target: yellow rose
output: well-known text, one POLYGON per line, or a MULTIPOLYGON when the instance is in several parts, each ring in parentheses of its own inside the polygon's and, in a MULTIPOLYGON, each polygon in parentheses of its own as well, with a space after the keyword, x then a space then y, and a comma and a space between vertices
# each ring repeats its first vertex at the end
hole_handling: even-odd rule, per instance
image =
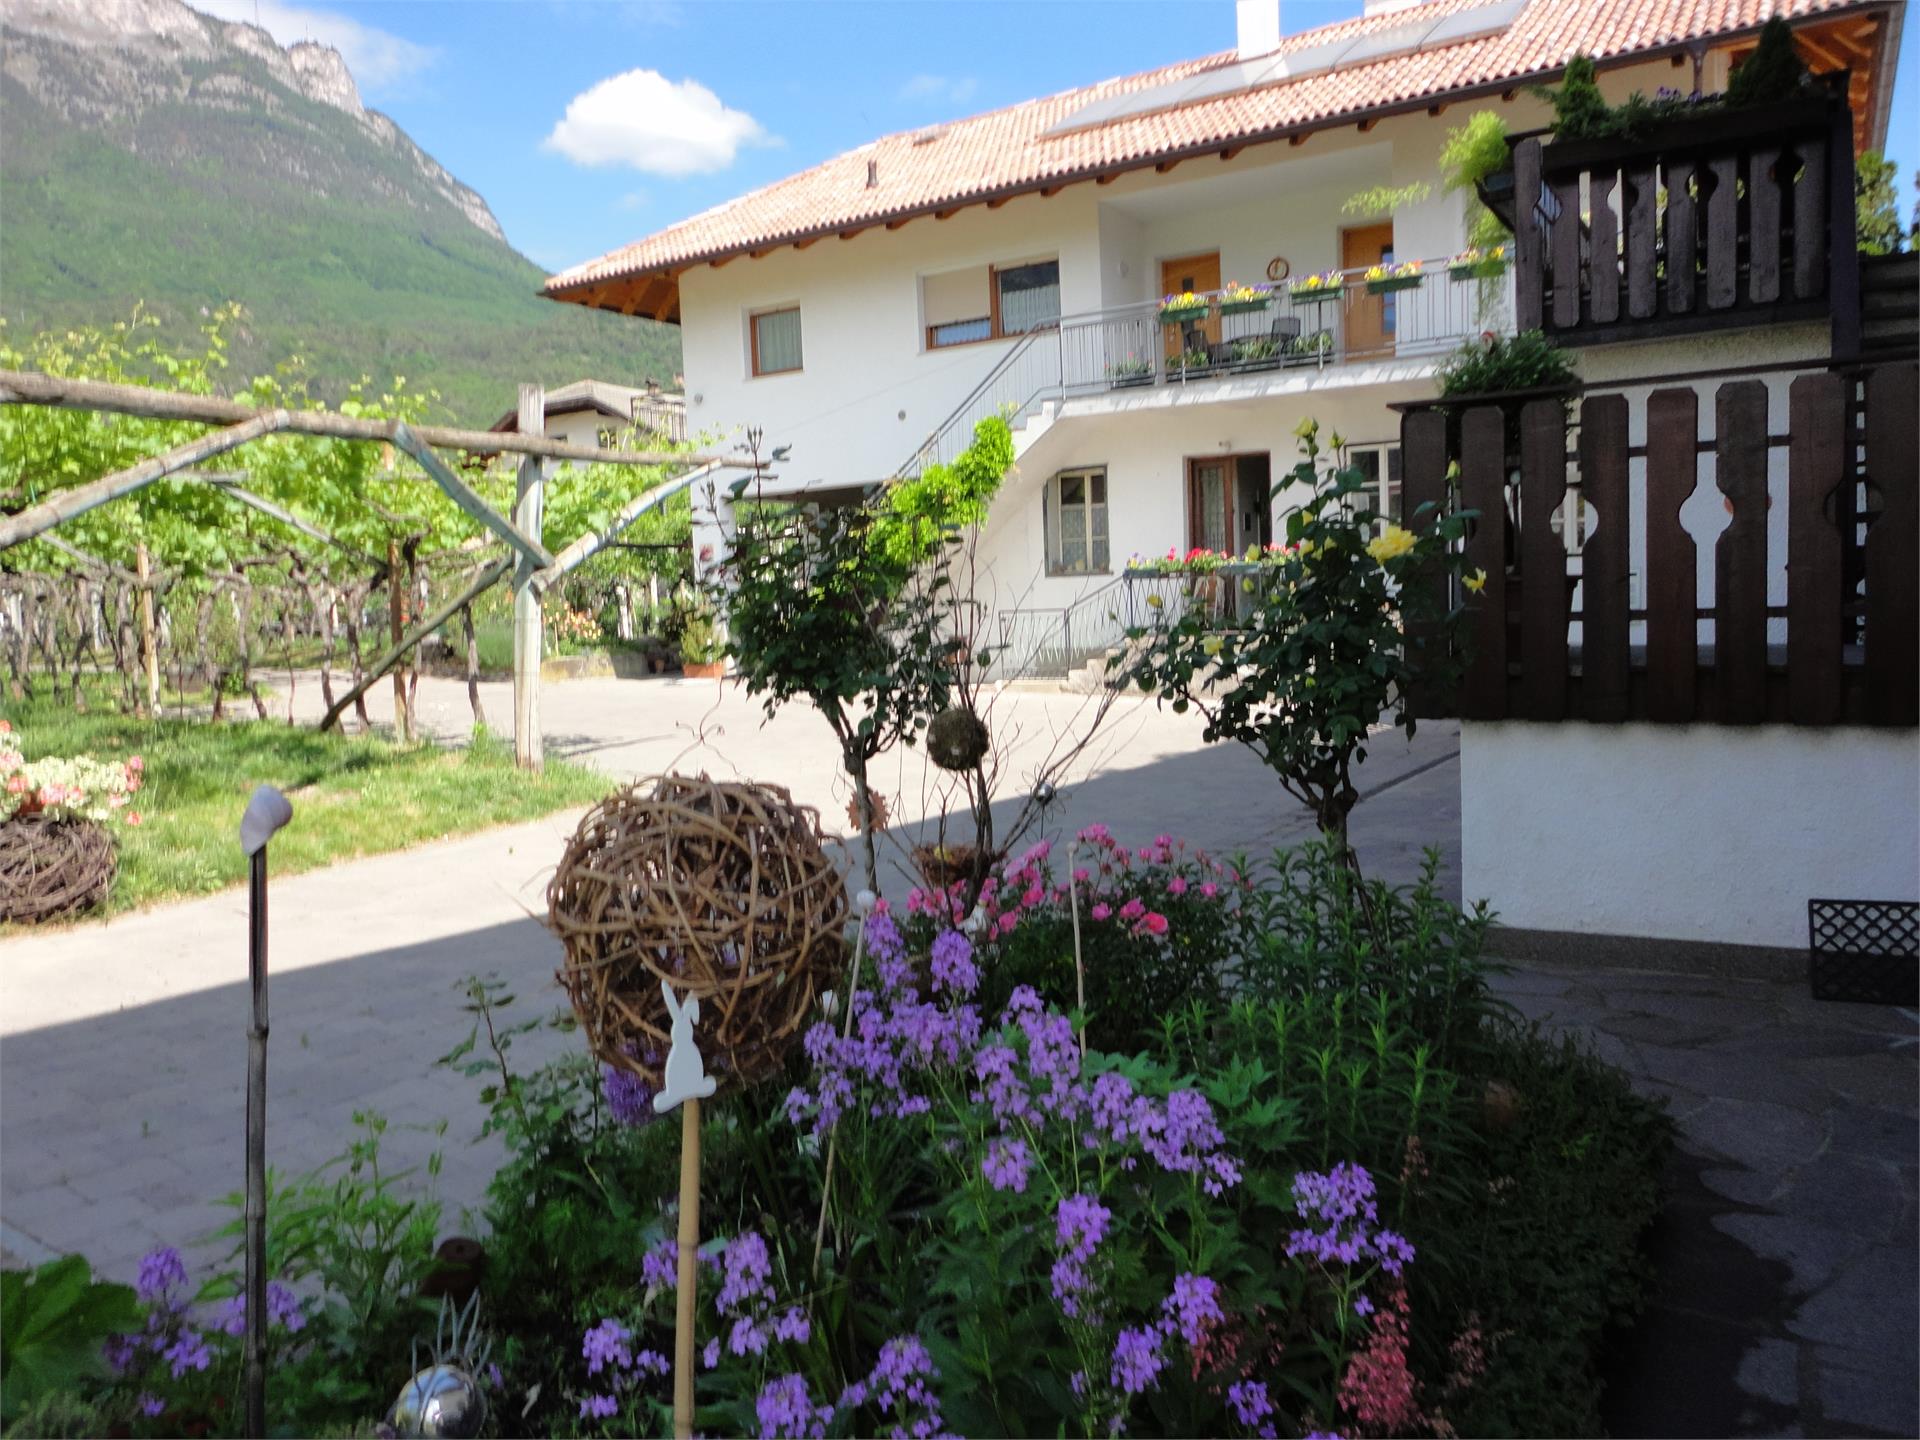
POLYGON ((1297 424, 1293 432, 1296 438, 1303 440, 1309 440, 1316 435, 1319 427, 1317 420, 1308 416, 1297 424))
POLYGON ((1416 539, 1411 532, 1396 524, 1390 524, 1384 534, 1367 543, 1367 552, 1377 563, 1384 564, 1390 560, 1404 555, 1415 549, 1416 539))
POLYGON ((1466 589, 1475 593, 1481 592, 1484 588, 1487 576, 1483 570, 1477 568, 1470 574, 1463 576, 1463 583, 1466 589))
POLYGON ((1214 657, 1220 654, 1223 642, 1220 637, 1210 635, 1203 640, 1203 652, 1210 657, 1214 657))
POLYGON ((1155 609, 1163 608, 1163 603, 1162 597, 1157 594, 1150 593, 1146 598, 1146 602, 1149 607, 1155 609))

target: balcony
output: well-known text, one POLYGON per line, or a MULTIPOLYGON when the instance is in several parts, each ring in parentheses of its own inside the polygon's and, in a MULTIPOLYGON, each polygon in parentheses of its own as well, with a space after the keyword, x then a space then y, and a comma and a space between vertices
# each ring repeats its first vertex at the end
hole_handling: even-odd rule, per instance
POLYGON ((1458 270, 1446 259, 1420 262, 1417 273, 1372 283, 1361 269, 1329 272, 1316 287, 1287 282, 1252 296, 1210 291, 1196 306, 1170 311, 1157 300, 1070 316, 1024 335, 896 473, 907 476, 933 463, 949 463, 966 447, 979 420, 1004 413, 1017 425, 1044 403, 1122 392, 1209 386, 1249 377, 1319 375, 1362 364, 1435 359, 1471 336, 1506 328, 1506 279, 1486 265, 1458 270))
POLYGON ((1816 100, 1675 121, 1634 140, 1551 142, 1526 137, 1514 144, 1513 203, 1516 261, 1515 312, 1519 329, 1541 329, 1566 344, 1585 345, 1666 338, 1726 328, 1830 320, 1836 356, 1857 354, 1860 316, 1851 116, 1844 104, 1816 100))

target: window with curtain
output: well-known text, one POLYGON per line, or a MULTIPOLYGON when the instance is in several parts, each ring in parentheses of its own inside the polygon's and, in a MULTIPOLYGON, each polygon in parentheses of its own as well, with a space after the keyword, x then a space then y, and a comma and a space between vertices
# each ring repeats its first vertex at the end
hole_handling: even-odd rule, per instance
POLYGON ((751 317, 752 343, 752 374, 767 375, 798 371, 802 368, 801 321, 799 307, 757 313, 751 317))
POLYGON ((1021 334, 1038 327, 1058 320, 1060 313, 1059 265, 1057 259, 999 269, 993 273, 997 290, 1001 333, 1007 335, 1021 334))
POLYGON ((1109 553, 1107 498, 1107 479, 1103 468, 1060 473, 1049 481, 1046 500, 1047 568, 1051 575, 1080 575, 1108 573, 1109 553))

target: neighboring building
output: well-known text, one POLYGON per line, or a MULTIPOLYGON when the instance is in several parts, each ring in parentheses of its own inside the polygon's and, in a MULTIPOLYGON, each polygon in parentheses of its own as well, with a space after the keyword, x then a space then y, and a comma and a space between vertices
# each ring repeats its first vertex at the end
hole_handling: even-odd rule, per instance
MULTIPOLYGON (((1883 143, 1904 5, 1896 0, 1371 0, 1363 17, 1280 39, 1276 0, 1240 0, 1238 49, 877 141, 550 279, 550 297, 680 323, 693 423, 715 433, 759 426, 766 450, 791 446, 786 483, 813 494, 852 494, 958 453, 983 415, 1012 414, 1018 460, 980 535, 980 594, 1014 663, 1059 671, 1105 649, 1136 610, 1127 558, 1200 548, 1238 552, 1281 536, 1301 420, 1344 434, 1391 516, 1404 513, 1402 434, 1437 434, 1419 413, 1444 354, 1481 333, 1544 327, 1577 351, 1589 395, 1610 387, 1625 399, 1621 493, 1600 506, 1578 493, 1551 520, 1569 607, 1535 624, 1593 706, 1532 714, 1488 707, 1491 689, 1521 683, 1519 642, 1463 725, 1465 885, 1525 926, 1674 936, 1676 920, 1643 904, 1637 885, 1673 887, 1675 863, 1691 865, 1690 938, 1790 945, 1784 916, 1813 893, 1914 892, 1916 752, 1901 706, 1837 674, 1819 725, 1851 726, 1870 713, 1896 729, 1811 732, 1765 723, 1786 718, 1785 649, 1753 715, 1712 682, 1714 618, 1675 619, 1701 647, 1703 706, 1612 709, 1579 683, 1584 623, 1593 616, 1624 667, 1644 667, 1649 618, 1647 383, 1678 378, 1701 394, 1696 444, 1713 452, 1718 389, 1728 370, 1766 366, 1759 492, 1726 498, 1765 578, 1740 582, 1764 642, 1786 645, 1788 408, 1793 381, 1859 359, 1862 328, 1851 202, 1853 154, 1883 143), (1517 146, 1516 268, 1495 284, 1449 279, 1446 262, 1465 245, 1466 198, 1441 186, 1438 159, 1448 131, 1482 109, 1501 114, 1514 138, 1544 129, 1551 113, 1532 92, 1577 52, 1595 57, 1608 99, 1661 90, 1719 92, 1774 10, 1787 12, 1805 58, 1846 105, 1724 123, 1710 146, 1579 159, 1569 147, 1517 146), (1787 862, 1755 866, 1747 849, 1660 840, 1661 792, 1693 765, 1701 775, 1752 774, 1730 813, 1754 813, 1783 795, 1806 807, 1787 862), (1343 270, 1338 299, 1311 302, 1281 286, 1266 308, 1239 309, 1216 294, 1193 322, 1162 325, 1159 296, 1343 270), (1593 885, 1556 888, 1526 866, 1593 844, 1593 885), (1360 280, 1369 264, 1423 261, 1417 287, 1375 295, 1360 280), (1427 185, 1383 218, 1344 214, 1350 196, 1427 185), (1584 549, 1619 565, 1619 589, 1582 585, 1584 549), (1603 808, 1579 788, 1601 774, 1614 789, 1603 808), (1749 751, 1754 732, 1714 728, 1753 719, 1772 739, 1749 751), (1857 800, 1896 795, 1905 819, 1857 800), (1718 925, 1708 895, 1742 917, 1718 925), (1865 847, 1840 842, 1866 816, 1865 847)), ((1674 580, 1659 554, 1663 604, 1698 590, 1698 616, 1715 617, 1715 564, 1702 558, 1696 585, 1674 580)), ((1842 574, 1860 574, 1859 525, 1844 529, 1842 574)), ((1914 567, 1884 531, 1879 574, 1914 567)), ((1895 327, 1890 354, 1911 354, 1911 325, 1895 327)), ((1858 617, 1845 661, 1859 669, 1858 617)), ((1497 463, 1495 495, 1518 468, 1497 463)))
MULTIPOLYGON (((651 378, 644 387, 628 387, 595 380, 581 380, 545 392, 545 433, 549 438, 575 444, 612 448, 624 432, 633 427, 677 443, 686 437, 685 396, 666 390, 651 378)), ((517 432, 517 408, 506 411, 489 429, 502 433, 517 432)))

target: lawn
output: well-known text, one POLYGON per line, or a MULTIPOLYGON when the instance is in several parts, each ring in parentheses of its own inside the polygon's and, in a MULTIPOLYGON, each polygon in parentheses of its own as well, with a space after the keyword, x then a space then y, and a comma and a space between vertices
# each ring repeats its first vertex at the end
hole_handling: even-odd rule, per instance
POLYGON ((272 843, 273 871, 290 873, 593 803, 611 787, 607 777, 579 766, 551 760, 537 777, 515 770, 510 745, 483 734, 465 751, 316 732, 272 721, 219 724, 177 719, 146 721, 104 711, 83 715, 43 699, 0 706, 28 757, 89 754, 106 761, 141 755, 146 782, 132 804, 142 819, 138 827, 117 825, 121 862, 107 909, 109 913, 221 889, 244 881, 246 865, 238 843, 238 822, 254 786, 267 781, 286 791, 295 808, 295 819, 272 843))

